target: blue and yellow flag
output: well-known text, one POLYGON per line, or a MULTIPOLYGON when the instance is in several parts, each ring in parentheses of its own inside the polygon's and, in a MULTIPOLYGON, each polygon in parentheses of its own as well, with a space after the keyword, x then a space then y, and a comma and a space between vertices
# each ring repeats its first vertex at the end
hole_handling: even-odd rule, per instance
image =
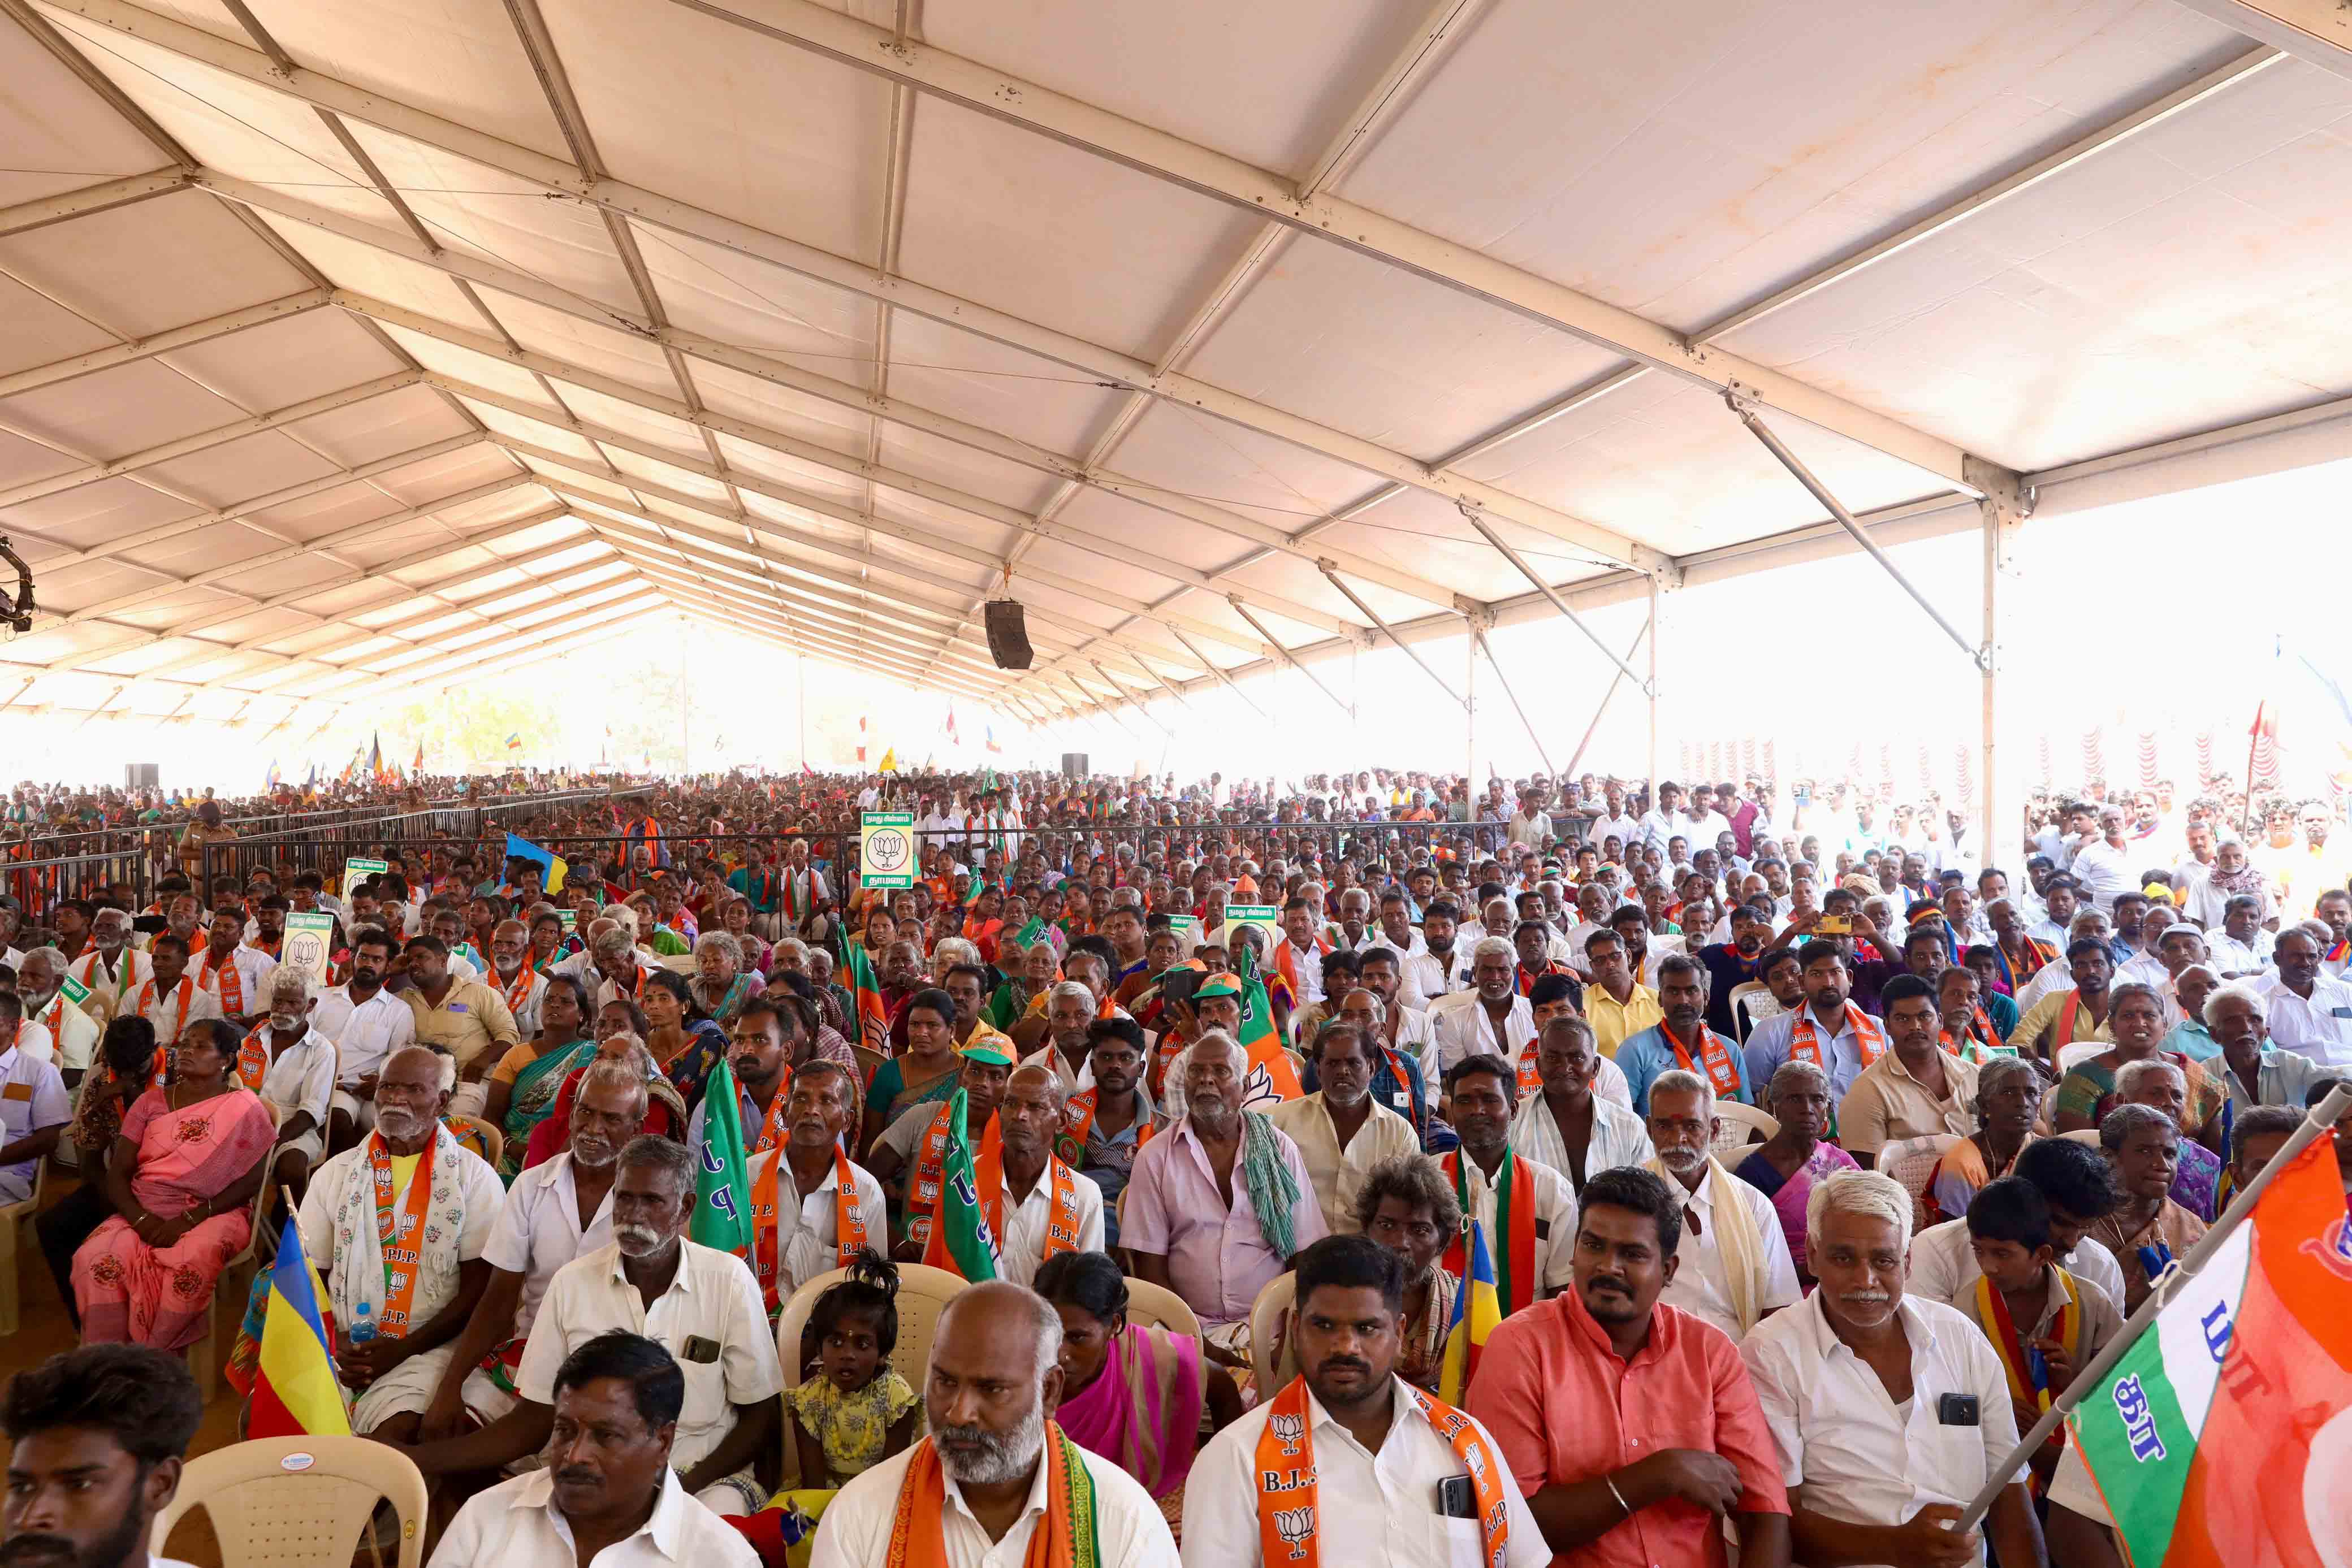
POLYGON ((546 849, 509 832, 506 839, 505 857, 509 862, 519 859, 533 862, 542 868, 544 891, 552 894, 562 891, 568 870, 568 862, 546 849))
POLYGON ((1438 1397, 1458 1406, 1475 1370, 1484 1343, 1502 1319, 1494 1268, 1483 1225, 1473 1219, 1468 1244, 1468 1267, 1455 1296, 1454 1313, 1444 1348, 1438 1397))

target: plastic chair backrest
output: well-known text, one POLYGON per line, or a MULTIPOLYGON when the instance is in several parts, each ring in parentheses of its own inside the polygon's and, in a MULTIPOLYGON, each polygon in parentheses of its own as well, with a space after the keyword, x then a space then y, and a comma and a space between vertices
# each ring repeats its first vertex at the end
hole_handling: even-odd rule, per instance
POLYGON ((456 1114, 449 1118, 450 1122, 469 1131, 478 1138, 483 1146, 479 1152, 484 1159, 495 1168, 502 1156, 504 1143, 504 1133, 499 1126, 484 1118, 477 1115, 456 1114))
POLYGON ((1125 1279, 1129 1296, 1128 1314, 1129 1321, 1197 1337, 1202 1333, 1202 1325, 1192 1307, 1171 1290, 1131 1276, 1125 1279))
POLYGON ((862 1080, 861 1088, 869 1088, 875 1076, 887 1059, 883 1053, 860 1044, 852 1043, 850 1047, 862 1080))
POLYGON ((2101 1147, 2099 1128, 2093 1127, 2068 1131, 2055 1134, 2097 1149, 2101 1147))
POLYGON ((241 1568, 310 1568, 349 1562, 381 1500, 390 1500, 401 1521, 396 1568, 422 1568, 428 1495, 425 1479, 404 1453, 356 1436, 303 1436, 240 1442, 187 1460, 177 1494, 153 1521, 149 1551, 161 1556, 174 1524, 200 1506, 208 1515, 224 1560, 241 1568))
POLYGON ((1718 1159, 1736 1164, 1733 1156, 1751 1143, 1750 1133, 1760 1134, 1762 1139, 1769 1140, 1780 1131, 1778 1120, 1766 1113, 1739 1102, 1717 1100, 1713 1107, 1719 1124, 1714 1142, 1714 1153, 1718 1159))
MULTIPOLYGON (((898 1332, 889 1360, 891 1366, 919 1392, 924 1387, 928 1358, 939 1316, 951 1300, 966 1287, 966 1281, 950 1271, 919 1264, 897 1264, 900 1284, 897 1299, 898 1332)), ((848 1277, 846 1270, 835 1269, 805 1281, 788 1297, 778 1316, 777 1344, 788 1387, 802 1381, 801 1340, 814 1304, 824 1290, 848 1277)))
POLYGON ((1744 1044, 1754 1026, 1783 1010, 1769 988, 1761 980, 1750 980, 1735 985, 1727 998, 1738 1037, 1744 1044))
POLYGON ((1252 1361, 1259 1402, 1266 1401, 1297 1373, 1297 1364, 1287 1346, 1283 1326, 1295 1299, 1296 1274, 1286 1271, 1264 1287, 1253 1304, 1250 1315, 1252 1361))
POLYGON ((1927 1196, 1945 1154, 1960 1140, 1957 1134, 1938 1134, 1893 1140, 1882 1147, 1874 1162, 1875 1168, 1892 1176, 1903 1186, 1912 1199, 1915 1231, 1925 1228, 1928 1222, 1926 1207, 1927 1196))

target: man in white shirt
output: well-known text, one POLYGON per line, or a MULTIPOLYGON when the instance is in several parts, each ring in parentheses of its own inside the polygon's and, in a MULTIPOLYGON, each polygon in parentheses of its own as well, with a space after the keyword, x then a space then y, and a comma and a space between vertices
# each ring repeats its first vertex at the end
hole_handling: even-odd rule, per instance
POLYGON ((1201 1448, 1185 1490, 1183 1560, 1188 1568, 1283 1568, 1286 1552, 1267 1563, 1262 1551, 1268 1522, 1286 1543, 1309 1540, 1326 1564, 1377 1563, 1388 1568, 1451 1568, 1472 1562, 1492 1568, 1543 1568, 1553 1556, 1499 1446, 1481 1423, 1435 1402, 1394 1375, 1403 1331, 1404 1268, 1401 1259, 1360 1235, 1320 1240, 1299 1255, 1288 1339, 1301 1369, 1297 1381, 1271 1394, 1201 1448), (1262 1463, 1268 1433, 1284 1447, 1280 1469, 1262 1463), (1441 1491, 1450 1481, 1460 1500, 1441 1512, 1441 1491))
MULTIPOLYGON (((2028 1180, 2042 1192, 2050 1213, 2050 1232, 2057 1263, 2085 1285, 2099 1289, 2122 1311, 2126 1283, 2119 1264, 2105 1244, 2087 1236, 2089 1228, 2114 1210, 2122 1199, 2110 1166, 2096 1147, 2067 1138, 2041 1138, 2028 1145, 2016 1159, 2011 1174, 2028 1180)), ((1908 1291, 1924 1300, 1948 1301, 1982 1273, 1963 1217, 1916 1233, 1910 1243, 1908 1291)))
POLYGON ((1422 923, 1423 951, 1405 956, 1405 983, 1428 1004, 1433 1004, 1454 993, 1465 980, 1463 973, 1467 965, 1458 949, 1457 932, 1460 912, 1454 903, 1441 898, 1428 905, 1422 923))
POLYGON ((773 1240, 760 1235, 754 1267, 771 1312, 803 1281, 849 1262, 860 1233, 877 1252, 888 1247, 887 1197, 877 1179, 842 1151, 841 1138, 856 1131, 858 1088, 849 1071, 829 1059, 813 1058, 793 1071, 786 1098, 786 1138, 751 1158, 747 1173, 754 1197, 754 1233, 772 1229, 773 1240), (774 1173, 778 1197, 772 1211, 756 1200, 769 1176, 769 1166, 782 1159, 774 1173), (773 1276, 765 1271, 770 1259, 775 1263, 773 1276))
POLYGON ((239 1082, 278 1109, 278 1152, 271 1178, 289 1186, 298 1197, 305 1190, 310 1172, 323 1155, 337 1061, 336 1046, 312 1024, 312 984, 308 970, 282 966, 270 973, 259 1005, 266 1016, 241 1047, 235 1068, 239 1082))
POLYGON ((100 1022, 79 1003, 90 994, 77 982, 70 990, 81 994, 78 998, 66 988, 68 965, 54 948, 37 948, 27 954, 19 970, 18 993, 24 1008, 26 1033, 37 1029, 46 1035, 55 1054, 54 1060, 70 1090, 93 1061, 100 1034, 100 1022))
POLYGON ((445 1053, 413 1046, 386 1061, 376 1087, 376 1131, 357 1147, 330 1158, 314 1172, 297 1218, 305 1252, 324 1278, 330 1308, 342 1329, 368 1317, 378 1326, 373 1341, 351 1342, 339 1333, 338 1375, 351 1395, 352 1431, 394 1442, 413 1441, 420 1418, 488 1276, 479 1254, 505 1198, 504 1190, 490 1166, 461 1145, 442 1121, 455 1086, 456 1063, 445 1053))
POLYGON ((206 946, 192 955, 190 974, 219 1003, 221 1015, 241 1027, 248 1027, 262 1010, 265 984, 277 961, 259 950, 242 944, 243 916, 232 907, 213 913, 206 946))
POLYGON ((696 1201, 694 1156, 681 1145, 656 1135, 640 1135, 622 1148, 611 1198, 613 1241, 558 1270, 541 1301, 516 1374, 518 1402, 509 1414, 475 1431, 414 1448, 410 1456, 427 1475, 500 1469, 543 1448, 553 1427, 555 1376, 568 1356, 599 1335, 618 1329, 658 1342, 684 1368, 686 1390, 671 1458, 688 1494, 717 1512, 749 1513, 769 1496, 750 1474, 753 1457, 773 1445, 782 1374, 757 1283, 743 1260, 686 1239, 686 1225, 696 1201))
POLYGON ((1769 1197, 1732 1173, 1711 1154, 1717 1125, 1713 1095, 1704 1079, 1675 1068, 1658 1075, 1648 1086, 1648 1133, 1658 1155, 1644 1166, 1667 1180, 1684 1202, 1687 1233, 1679 1251, 1682 1262, 1660 1299, 1714 1325, 1737 1343, 1768 1315, 1798 1301, 1801 1289, 1783 1228, 1769 1197))
POLYGON ((530 963, 530 931, 522 922, 509 919, 499 923, 490 940, 489 968, 483 977, 484 982, 503 999, 522 1040, 530 1040, 541 1032, 541 1007, 548 982, 530 963))
MULTIPOLYGON (((1641 817, 1637 832, 1642 844, 1664 852, 1671 838, 1687 835, 1683 814, 1680 809, 1683 794, 1679 786, 1668 781, 1657 786, 1655 804, 1641 817)), ((1630 840, 1625 846, 1629 855, 1636 846, 1630 840)))
POLYGON ((69 1350, 15 1373, 6 1390, 4 1416, 12 1496, 0 1531, 0 1557, 16 1568, 189 1568, 148 1550, 154 1518, 173 1503, 182 1480, 184 1458, 202 1419, 204 1398, 181 1356, 142 1344, 108 1342, 69 1350))
POLYGON ((810 1568, 874 1568, 889 1561, 894 1527, 902 1511, 920 1536, 908 1554, 950 1568, 1010 1568, 1025 1561, 1039 1529, 1066 1528, 1096 1542, 1099 1563, 1122 1568, 1178 1568, 1180 1559, 1158 1503, 1116 1461, 1070 1444, 1047 1419, 1061 1393, 1061 1320, 1055 1310, 1024 1287, 992 1280, 965 1289, 940 1313, 923 1389, 929 1436, 854 1478, 827 1506, 811 1548, 810 1568), (1064 1517, 1065 1495, 1050 1485, 1055 1465, 1082 1466, 1089 1481, 1087 1518, 1064 1517))
POLYGON ((188 945, 177 936, 168 932, 157 935, 149 955, 152 967, 147 979, 127 993, 121 1010, 143 1016, 154 1028, 158 1046, 175 1046, 188 1023, 224 1017, 219 999, 185 973, 188 957, 188 945))
POLYGON ((567 1150, 518 1175, 482 1250, 490 1276, 426 1410, 419 1436, 428 1443, 457 1434, 467 1413, 485 1425, 514 1408, 520 1356, 554 1273, 583 1254, 612 1243, 613 1188, 619 1150, 644 1123, 648 1089, 629 1062, 598 1060, 589 1063, 574 1102, 567 1150), (493 1371, 482 1365, 495 1353, 498 1358, 493 1371))
MULTIPOLYGON (((1808 1262, 1821 1283, 1805 1301, 1761 1324, 1740 1346, 1778 1449, 1793 1513, 1792 1534, 1811 1559, 1864 1564, 1950 1563, 1978 1539, 1953 1542, 1949 1528, 2014 1449, 2018 1437, 2001 1361, 1983 1332, 1959 1311, 1909 1291, 1906 1281, 1912 1199, 1899 1183, 1880 1172, 1841 1171, 1814 1186, 1807 1207, 1808 1262)), ((2004 1568, 2033 1568, 2047 1560, 2022 1472, 2000 1490, 1986 1524, 2004 1568)))
POLYGON ((32 1196, 40 1159, 54 1151, 74 1113, 58 1068, 46 1054, 35 1055, 18 1040, 24 1027, 22 1004, 15 993, 0 992, 0 1205, 22 1202, 32 1196))
POLYGON ((1491 936, 1480 938, 1474 949, 1471 968, 1472 992, 1432 1011, 1431 1027, 1440 1055, 1441 1071, 1474 1054, 1497 1055, 1515 1066, 1534 1040, 1535 1029, 1529 999, 1517 992, 1517 958, 1510 941, 1491 936))
POLYGON ((329 1147, 338 1150, 373 1125, 374 1084, 385 1060, 415 1040, 415 1013, 404 998, 383 988, 383 981, 397 949, 397 940, 378 927, 365 927, 354 937, 351 952, 352 972, 348 984, 320 992, 312 1018, 313 1027, 336 1043, 338 1053, 337 1083, 331 1102, 329 1147))
POLYGON ((1591 820, 1581 841, 1599 850, 1609 837, 1616 837, 1622 848, 1631 847, 1640 840, 1642 831, 1641 822, 1627 812, 1623 786, 1612 779, 1604 787, 1605 810, 1591 820))
MULTIPOLYGON (((1066 1165, 1054 1154, 1055 1140, 1062 1129, 1066 1098, 1060 1077, 1047 1064, 1032 1062, 1016 1067, 1007 1081, 996 1112, 1002 1152, 996 1162, 1002 1223, 997 1228, 998 1277, 1026 1286, 1046 1258, 1061 1251, 1099 1251, 1104 1248, 1104 1206, 1100 1190, 1091 1179, 1066 1165)), ((979 1172, 984 1202, 991 1172, 979 1172)))
POLYGON ((122 910, 109 908, 97 911, 91 924, 91 947, 67 967, 69 976, 89 990, 101 1019, 110 1019, 121 1010, 121 998, 126 992, 134 992, 152 975, 149 956, 131 945, 131 916, 122 910))
POLYGON ((684 1370, 662 1345, 635 1333, 616 1330, 588 1340, 563 1360, 553 1374, 553 1411, 545 1466, 474 1496, 457 1514, 431 1559, 431 1568, 508 1568, 588 1560, 604 1568, 669 1568, 689 1563, 699 1568, 755 1568, 761 1559, 742 1534, 687 1493, 671 1461, 687 1384, 684 1370))
POLYGON ((2270 1037, 2273 1047, 2296 1052, 2326 1068, 2352 1067, 2352 986, 2324 974, 2320 945, 2311 932, 2296 926, 2279 933, 2273 950, 2277 974, 2258 985, 2267 1003, 2270 1037))

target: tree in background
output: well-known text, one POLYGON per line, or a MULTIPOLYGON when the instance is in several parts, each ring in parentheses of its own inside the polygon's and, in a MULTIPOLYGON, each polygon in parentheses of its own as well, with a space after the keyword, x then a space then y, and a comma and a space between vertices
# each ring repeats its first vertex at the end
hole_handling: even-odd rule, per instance
POLYGON ((501 689, 495 680, 489 688, 443 700, 415 702, 383 717, 381 727, 386 757, 405 769, 413 762, 419 741, 423 743, 425 773, 435 775, 496 770, 510 766, 547 767, 557 761, 562 730, 552 700, 523 686, 501 689), (520 747, 509 748, 509 737, 520 737, 520 747))

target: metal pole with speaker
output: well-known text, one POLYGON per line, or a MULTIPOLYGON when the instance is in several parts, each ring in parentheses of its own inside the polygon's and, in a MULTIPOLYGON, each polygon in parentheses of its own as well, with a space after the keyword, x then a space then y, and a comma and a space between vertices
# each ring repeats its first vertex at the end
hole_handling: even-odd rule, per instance
POLYGON ((999 668, 1025 670, 1031 667, 1034 654, 1025 630, 1025 609, 1017 600, 1003 599, 988 601, 984 607, 984 621, 987 638, 994 663, 999 668))
POLYGON ((1084 778, 1087 772, 1087 755, 1083 753, 1064 753, 1061 759, 1062 771, 1066 778, 1084 778))

